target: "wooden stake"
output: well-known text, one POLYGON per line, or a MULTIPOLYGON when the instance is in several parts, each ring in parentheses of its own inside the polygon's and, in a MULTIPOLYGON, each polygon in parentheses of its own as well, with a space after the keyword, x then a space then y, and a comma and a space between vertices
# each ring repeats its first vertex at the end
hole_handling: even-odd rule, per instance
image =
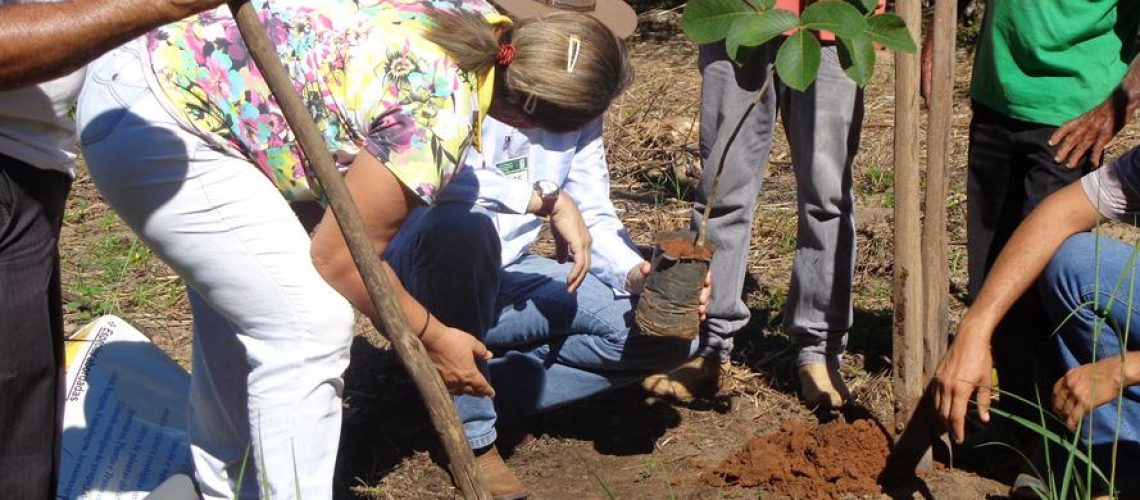
MULTIPOLYGON (((920 231, 918 133, 919 59, 917 54, 895 53, 896 84, 896 108, 894 136, 894 190, 895 196, 894 219, 894 264, 893 383, 895 399, 894 426, 895 432, 901 434, 920 398, 923 384, 923 305, 920 231)), ((920 40, 921 12, 920 0, 896 0, 896 10, 910 30, 913 39, 920 40)))
POLYGON ((381 269, 381 261, 368 236, 361 218, 328 150, 324 139, 296 91, 249 0, 233 0, 229 5, 249 52, 281 107, 284 115, 326 195, 379 316, 378 329, 386 334, 423 398, 432 422, 442 442, 453 479, 465 498, 482 500, 490 498, 477 479, 474 457, 462 429, 449 394, 419 339, 412 330, 395 300, 391 284, 381 269))
POLYGON ((952 103, 957 5, 955 0, 936 1, 932 33, 932 68, 927 139, 926 193, 922 247, 925 299, 924 382, 932 378, 948 344, 948 328, 949 276, 946 227, 947 221, 947 190, 946 167, 952 151, 950 140, 953 107, 952 103))

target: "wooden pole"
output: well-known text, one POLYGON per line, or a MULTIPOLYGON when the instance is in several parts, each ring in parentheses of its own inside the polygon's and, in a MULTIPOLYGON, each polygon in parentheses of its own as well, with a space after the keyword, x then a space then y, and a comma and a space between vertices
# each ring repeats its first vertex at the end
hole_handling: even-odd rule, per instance
POLYGON ((932 378, 948 344, 949 271, 947 253, 947 190, 946 167, 952 151, 950 139, 953 108, 952 97, 954 78, 955 33, 957 12, 957 0, 944 0, 936 2, 932 32, 932 58, 931 93, 928 108, 926 191, 923 236, 923 271, 925 290, 924 382, 932 378))
POLYGON ((281 107, 284 115, 326 195, 379 316, 378 329, 386 334, 423 398, 431 420, 442 442, 453 479, 465 498, 482 500, 490 498, 477 479, 474 457, 461 427, 450 396, 437 371, 395 300, 391 285, 382 270, 379 256, 372 245, 358 211, 337 169, 323 137, 295 89, 263 27, 252 5, 246 0, 233 0, 229 5, 249 52, 281 107))
MULTIPOLYGON (((893 384, 895 400, 894 415, 894 431, 901 434, 920 398, 923 384, 923 289, 922 284, 919 195, 920 191, 918 147, 919 54, 895 53, 896 84, 895 89, 896 107, 894 135, 894 190, 895 196, 894 219, 894 259, 893 384)), ((910 29, 913 39, 921 40, 921 0, 895 0, 896 11, 910 29)))

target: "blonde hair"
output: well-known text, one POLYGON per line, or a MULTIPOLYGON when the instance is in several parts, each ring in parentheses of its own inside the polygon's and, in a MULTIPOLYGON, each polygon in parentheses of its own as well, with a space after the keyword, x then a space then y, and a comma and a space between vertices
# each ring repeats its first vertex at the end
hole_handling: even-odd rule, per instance
POLYGON ((632 71, 624 43, 596 19, 581 13, 557 12, 540 17, 518 21, 500 37, 483 18, 475 14, 434 11, 430 14, 435 23, 426 35, 428 39, 442 48, 462 70, 478 73, 486 71, 497 64, 500 43, 511 43, 515 49, 514 59, 497 73, 495 99, 503 99, 540 128, 556 131, 567 131, 577 129, 604 113, 611 101, 627 87, 632 78, 632 71), (579 47, 574 64, 570 64, 572 38, 579 47))

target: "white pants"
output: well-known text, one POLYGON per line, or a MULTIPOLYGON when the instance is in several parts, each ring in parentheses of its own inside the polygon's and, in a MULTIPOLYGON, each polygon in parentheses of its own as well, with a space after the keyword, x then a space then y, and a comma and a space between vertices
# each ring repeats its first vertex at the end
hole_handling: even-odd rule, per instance
POLYGON ((196 475, 201 491, 206 498, 255 497, 267 492, 270 498, 330 499, 341 420, 342 374, 347 365, 353 325, 352 307, 323 280, 310 261, 310 238, 272 183, 248 160, 215 150, 197 136, 181 128, 148 85, 143 71, 150 71, 144 45, 135 40, 92 63, 77 109, 82 150, 91 175, 104 197, 143 241, 184 279, 190 289, 194 323, 193 362, 189 427, 196 475), (237 484, 247 450, 250 455, 242 486, 237 484))

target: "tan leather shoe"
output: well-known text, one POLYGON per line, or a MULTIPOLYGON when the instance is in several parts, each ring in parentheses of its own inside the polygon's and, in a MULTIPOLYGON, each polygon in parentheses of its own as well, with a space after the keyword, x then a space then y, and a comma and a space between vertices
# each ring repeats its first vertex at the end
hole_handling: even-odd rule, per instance
POLYGON ((524 485, 507 465, 498 452, 496 447, 492 445, 484 451, 476 454, 476 464, 479 480, 494 500, 520 500, 529 497, 524 485))
POLYGON ((642 383, 642 388, 652 396, 669 399, 683 403, 689 403, 701 396, 713 396, 717 391, 719 386, 720 370, 720 363, 707 357, 699 356, 668 372, 649 376, 642 383))
POLYGON ((824 363, 816 363, 799 366, 798 372, 801 384, 801 397, 808 407, 824 409, 838 409, 845 405, 850 399, 850 392, 840 375, 837 367, 833 368, 824 363))

